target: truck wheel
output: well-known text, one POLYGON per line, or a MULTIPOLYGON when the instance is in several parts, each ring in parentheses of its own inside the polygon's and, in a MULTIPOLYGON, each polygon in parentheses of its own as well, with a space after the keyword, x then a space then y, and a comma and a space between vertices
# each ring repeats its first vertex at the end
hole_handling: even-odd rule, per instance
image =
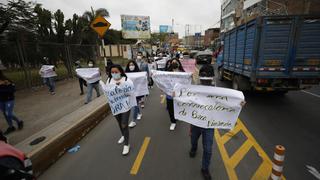
POLYGON ((238 76, 234 76, 232 83, 232 88, 236 90, 240 90, 239 87, 239 80, 238 76))
POLYGON ((219 68, 218 69, 218 78, 221 82, 222 81, 224 80, 223 75, 223 68, 221 67, 219 68))

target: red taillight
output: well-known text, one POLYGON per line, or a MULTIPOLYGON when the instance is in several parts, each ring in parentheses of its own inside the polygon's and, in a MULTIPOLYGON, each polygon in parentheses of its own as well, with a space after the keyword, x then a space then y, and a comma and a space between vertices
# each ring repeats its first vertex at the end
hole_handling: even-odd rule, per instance
POLYGON ((257 82, 259 84, 267 84, 268 82, 268 80, 266 79, 258 79, 257 82))

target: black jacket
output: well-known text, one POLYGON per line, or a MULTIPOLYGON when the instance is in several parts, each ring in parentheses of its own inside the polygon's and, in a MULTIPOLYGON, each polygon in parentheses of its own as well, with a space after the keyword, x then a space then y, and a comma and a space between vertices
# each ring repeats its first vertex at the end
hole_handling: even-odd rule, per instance
POLYGON ((0 85, 0 101, 4 102, 5 101, 9 101, 14 100, 15 86, 15 85, 11 83, 12 84, 6 85, 0 85))

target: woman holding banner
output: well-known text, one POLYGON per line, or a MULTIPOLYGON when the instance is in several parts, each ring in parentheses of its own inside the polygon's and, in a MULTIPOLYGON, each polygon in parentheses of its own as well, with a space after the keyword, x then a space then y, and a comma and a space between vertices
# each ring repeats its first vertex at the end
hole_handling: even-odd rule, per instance
MULTIPOLYGON (((142 117, 141 108, 140 110, 139 104, 140 104, 143 97, 144 96, 138 96, 140 97, 136 97, 137 105, 138 106, 133 107, 133 120, 130 122, 129 127, 132 128, 136 126, 136 121, 141 119, 142 117)), ((140 72, 139 68, 136 62, 132 60, 131 62, 130 60, 126 67, 125 72, 128 73, 136 72, 140 72)))
MULTIPOLYGON (((171 124, 169 129, 172 131, 175 130, 176 124, 176 120, 174 116, 174 109, 173 98, 171 94, 170 95, 166 94, 167 109, 170 117, 171 124)), ((173 59, 167 71, 172 72, 185 72, 180 61, 177 59, 173 59)))
POLYGON ((100 84, 108 100, 110 108, 112 113, 116 119, 119 125, 120 129, 122 135, 117 144, 124 144, 122 155, 128 155, 130 147, 129 142, 129 129, 128 125, 131 108, 137 105, 135 96, 134 91, 134 86, 132 80, 128 79, 123 69, 120 65, 112 65, 108 77, 106 85, 100 80, 100 84))
POLYGON ((52 94, 50 95, 55 95, 55 84, 54 77, 58 76, 57 75, 55 71, 55 69, 54 65, 50 65, 49 60, 47 57, 44 57, 43 60, 43 64, 40 70, 39 69, 39 74, 43 79, 44 84, 48 86, 49 90, 49 92, 52 94))
MULTIPOLYGON (((85 104, 87 104, 91 101, 92 97, 92 92, 94 88, 95 90, 98 98, 99 96, 100 98, 99 82, 99 80, 95 81, 97 82, 93 82, 91 83, 87 82, 87 95, 86 99, 85 104)), ((88 66, 90 68, 94 68, 94 64, 93 61, 89 61, 88 66)), ((100 75, 101 77, 101 74, 100 75)))

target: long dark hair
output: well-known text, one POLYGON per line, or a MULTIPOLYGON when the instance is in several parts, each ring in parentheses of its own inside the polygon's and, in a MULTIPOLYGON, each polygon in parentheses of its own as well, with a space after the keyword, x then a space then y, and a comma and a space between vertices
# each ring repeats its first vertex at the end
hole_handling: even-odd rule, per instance
POLYGON ((112 77, 112 76, 111 72, 112 68, 116 68, 120 71, 121 77, 125 77, 127 80, 127 74, 126 76, 125 72, 121 66, 122 65, 117 64, 113 64, 110 68, 110 70, 108 74, 109 83, 111 81, 112 77))
POLYGON ((168 71, 172 61, 172 59, 171 59, 167 61, 165 65, 165 71, 168 71))
POLYGON ((139 66, 138 65, 135 61, 132 60, 128 62, 126 67, 125 72, 136 72, 140 72, 139 66), (136 68, 132 71, 130 70, 129 66, 132 62, 133 63, 135 67, 136 68))
POLYGON ((179 65, 178 69, 182 72, 186 72, 185 71, 183 68, 181 63, 179 59, 175 58, 176 59, 172 59, 171 64, 168 69, 168 71, 172 71, 171 72, 173 71, 172 65, 173 61, 177 61, 177 62, 179 65))

